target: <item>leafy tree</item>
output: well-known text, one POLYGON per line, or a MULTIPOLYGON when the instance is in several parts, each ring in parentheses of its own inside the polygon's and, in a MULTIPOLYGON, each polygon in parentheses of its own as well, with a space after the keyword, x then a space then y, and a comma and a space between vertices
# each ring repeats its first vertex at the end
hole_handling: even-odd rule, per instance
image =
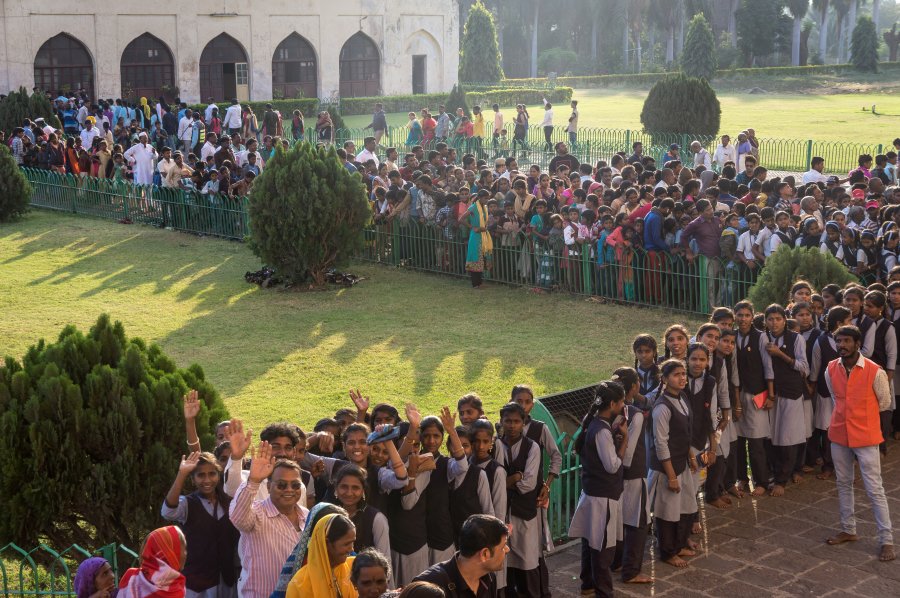
POLYGON ((767 261, 756 283, 751 287, 748 297, 760 310, 773 303, 785 304, 791 287, 797 280, 806 280, 816 289, 828 284, 833 283, 843 286, 849 282, 857 281, 856 277, 849 273, 844 265, 827 252, 822 252, 815 248, 791 248, 783 244, 767 261))
POLYGON ((32 119, 40 117, 44 117, 47 123, 51 126, 57 129, 61 128, 62 126, 54 111, 51 103, 44 92, 33 93, 28 99, 28 105, 30 113, 32 119))
POLYGON ((279 150, 271 160, 267 161, 265 170, 255 181, 249 204, 250 246, 257 256, 276 269, 279 274, 296 283, 310 281, 317 286, 324 286, 327 269, 346 265, 354 254, 364 247, 363 227, 371 213, 366 197, 366 189, 359 174, 351 174, 338 159, 334 148, 318 148, 306 143, 298 143, 289 151, 279 150))
POLYGON ((21 127, 25 118, 31 118, 31 114, 28 101, 29 99, 28 94, 24 87, 20 87, 18 91, 12 91, 4 98, 0 102, 0 130, 10 132, 16 127, 21 127))
POLYGON ((46 538, 53 546, 64 547, 74 543, 91 548, 110 542, 120 542, 136 548, 147 531, 158 525, 160 497, 164 496, 179 460, 186 450, 182 396, 190 388, 198 390, 201 406, 195 421, 203 448, 213 449, 215 424, 228 417, 225 407, 197 364, 181 370, 156 344, 148 346, 139 338, 126 338, 124 327, 103 314, 86 335, 71 325, 65 327, 54 344, 42 340, 30 347, 21 362, 9 356, 0 370, 0 483, 5 505, 0 511, 0 541, 32 546, 46 538))
POLYGON ((783 8, 782 0, 742 0, 735 14, 738 46, 744 56, 746 66, 752 66, 756 58, 772 54, 775 48, 777 28, 783 8))
POLYGON ((681 59, 683 73, 690 77, 702 78, 708 81, 712 80, 717 68, 717 61, 715 39, 712 30, 703 13, 698 13, 691 19, 681 59))
POLYGON ((479 0, 472 6, 465 25, 460 53, 459 75, 460 81, 471 82, 484 82, 495 83, 500 81, 503 77, 497 34, 492 15, 479 0))
POLYGON ((851 45, 851 62, 859 71, 873 72, 877 72, 878 68, 878 55, 879 41, 875 27, 874 22, 871 17, 867 15, 859 16, 859 18, 852 34, 851 45))
POLYGON ((466 92, 462 84, 456 84, 452 89, 446 100, 445 105, 448 112, 455 117, 455 113, 458 108, 462 108, 465 115, 470 117, 471 113, 466 100, 466 92))
POLYGON ((32 193, 32 187, 15 161, 9 148, 4 144, 0 144, 0 223, 18 219, 27 211, 32 193))
POLYGON ((561 48, 551 48, 540 53, 538 60, 538 67, 545 75, 550 72, 555 72, 561 75, 572 71, 577 65, 578 56, 575 52, 561 48))
POLYGON ((716 135, 720 127, 721 107, 714 91, 706 80, 689 77, 680 73, 663 78, 652 87, 645 101, 640 117, 645 131, 652 133, 688 133, 700 135, 716 135))
POLYGON ((888 60, 892 62, 896 62, 898 57, 898 47, 900 47, 900 34, 897 30, 897 23, 894 23, 891 29, 883 31, 883 39, 888 48, 889 54, 888 60))

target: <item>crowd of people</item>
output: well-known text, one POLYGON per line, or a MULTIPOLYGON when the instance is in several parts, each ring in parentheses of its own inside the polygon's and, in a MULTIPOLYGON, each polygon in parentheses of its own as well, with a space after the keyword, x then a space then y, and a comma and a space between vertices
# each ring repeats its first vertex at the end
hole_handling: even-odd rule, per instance
MULTIPOLYGON (((187 456, 179 463, 170 489, 162 502, 161 517, 174 525, 153 531, 142 549, 140 566, 127 572, 117 586, 129 596, 300 598, 504 596, 544 598, 551 596, 544 550, 552 550, 546 517, 551 485, 559 473, 563 457, 547 425, 531 417, 535 396, 527 385, 516 385, 498 414, 486 413, 477 393, 460 397, 454 414, 448 407, 424 418, 410 402, 402 410, 350 390, 351 405, 317 421, 310 433, 286 421, 265 426, 254 447, 252 435, 237 418, 217 425, 215 452, 201 452, 195 422, 201 406, 195 390, 184 397, 187 456)), ((703 532, 698 513, 701 500, 715 509, 751 508, 743 497, 778 499, 809 475, 837 481, 840 531, 824 541, 837 545, 858 540, 854 510, 854 462, 858 465, 877 527, 878 559, 895 559, 890 517, 880 472, 881 457, 900 436, 900 410, 896 410, 898 341, 900 337, 900 271, 888 285, 828 285, 819 292, 801 279, 784 302, 758 310, 748 301, 717 308, 695 332, 673 323, 659 336, 637 334, 632 345, 633 361, 596 386, 595 398, 570 446, 581 459, 581 492, 567 535, 582 542, 581 594, 613 596, 613 571, 631 585, 653 582, 642 570, 651 529, 659 561, 676 568, 688 567, 699 548, 693 537, 703 532)), ((81 565, 76 582, 80 598, 112 596, 116 584, 106 563, 92 558, 81 565)))

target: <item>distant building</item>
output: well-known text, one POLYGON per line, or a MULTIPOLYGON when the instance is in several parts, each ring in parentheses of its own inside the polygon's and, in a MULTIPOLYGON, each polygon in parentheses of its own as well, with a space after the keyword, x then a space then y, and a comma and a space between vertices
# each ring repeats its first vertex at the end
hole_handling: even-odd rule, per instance
POLYGON ((54 94, 86 89, 92 98, 119 98, 158 97, 163 90, 188 102, 231 100, 264 100, 276 97, 355 97, 448 91, 457 81, 459 49, 459 0, 198 0, 181 3, 173 0, 134 1, 66 0, 3 0, 0 4, 0 30, 5 40, 0 46, 0 91, 37 86, 54 94))

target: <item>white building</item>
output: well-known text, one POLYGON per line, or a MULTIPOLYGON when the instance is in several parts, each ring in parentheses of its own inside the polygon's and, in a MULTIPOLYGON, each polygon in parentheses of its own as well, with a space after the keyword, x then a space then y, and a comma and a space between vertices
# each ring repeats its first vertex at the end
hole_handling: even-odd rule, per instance
POLYGON ((153 0, 149 1, 121 0, 0 0, 0 91, 38 86, 53 93, 87 89, 92 97, 133 99, 141 96, 158 97, 161 89, 188 102, 238 99, 261 100, 280 97, 372 96, 447 91, 457 82, 459 46, 459 0, 153 0))

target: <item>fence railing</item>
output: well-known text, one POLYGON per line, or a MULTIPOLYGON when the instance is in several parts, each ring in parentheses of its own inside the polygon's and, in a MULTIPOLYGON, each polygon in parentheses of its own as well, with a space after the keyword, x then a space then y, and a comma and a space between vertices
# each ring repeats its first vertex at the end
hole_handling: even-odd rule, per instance
POLYGON ((76 544, 58 552, 45 544, 41 544, 31 550, 27 550, 11 542, 0 549, 0 594, 5 597, 22 596, 36 597, 43 596, 74 597, 75 593, 73 586, 75 573, 80 562, 93 556, 101 556, 109 562, 118 580, 128 567, 136 566, 138 555, 132 550, 124 545, 110 544, 92 552, 76 544))
POLYGON ((23 169, 33 188, 32 205, 49 209, 122 221, 148 224, 198 234, 241 240, 249 233, 247 198, 235 199, 222 195, 207 195, 181 189, 135 185, 128 181, 64 175, 42 169, 23 169))
MULTIPOLYGON (((707 315, 714 306, 732 304, 745 297, 757 274, 745 266, 728 260, 709 259, 698 254, 692 261, 679 254, 630 247, 587 244, 574 251, 538 241, 530 234, 495 234, 492 269, 484 273, 485 280, 546 291, 556 290, 615 301, 659 307, 707 315)), ((367 261, 452 276, 464 277, 468 235, 467 229, 457 228, 446 229, 409 220, 388 222, 366 229, 366 247, 360 258, 367 261)))

